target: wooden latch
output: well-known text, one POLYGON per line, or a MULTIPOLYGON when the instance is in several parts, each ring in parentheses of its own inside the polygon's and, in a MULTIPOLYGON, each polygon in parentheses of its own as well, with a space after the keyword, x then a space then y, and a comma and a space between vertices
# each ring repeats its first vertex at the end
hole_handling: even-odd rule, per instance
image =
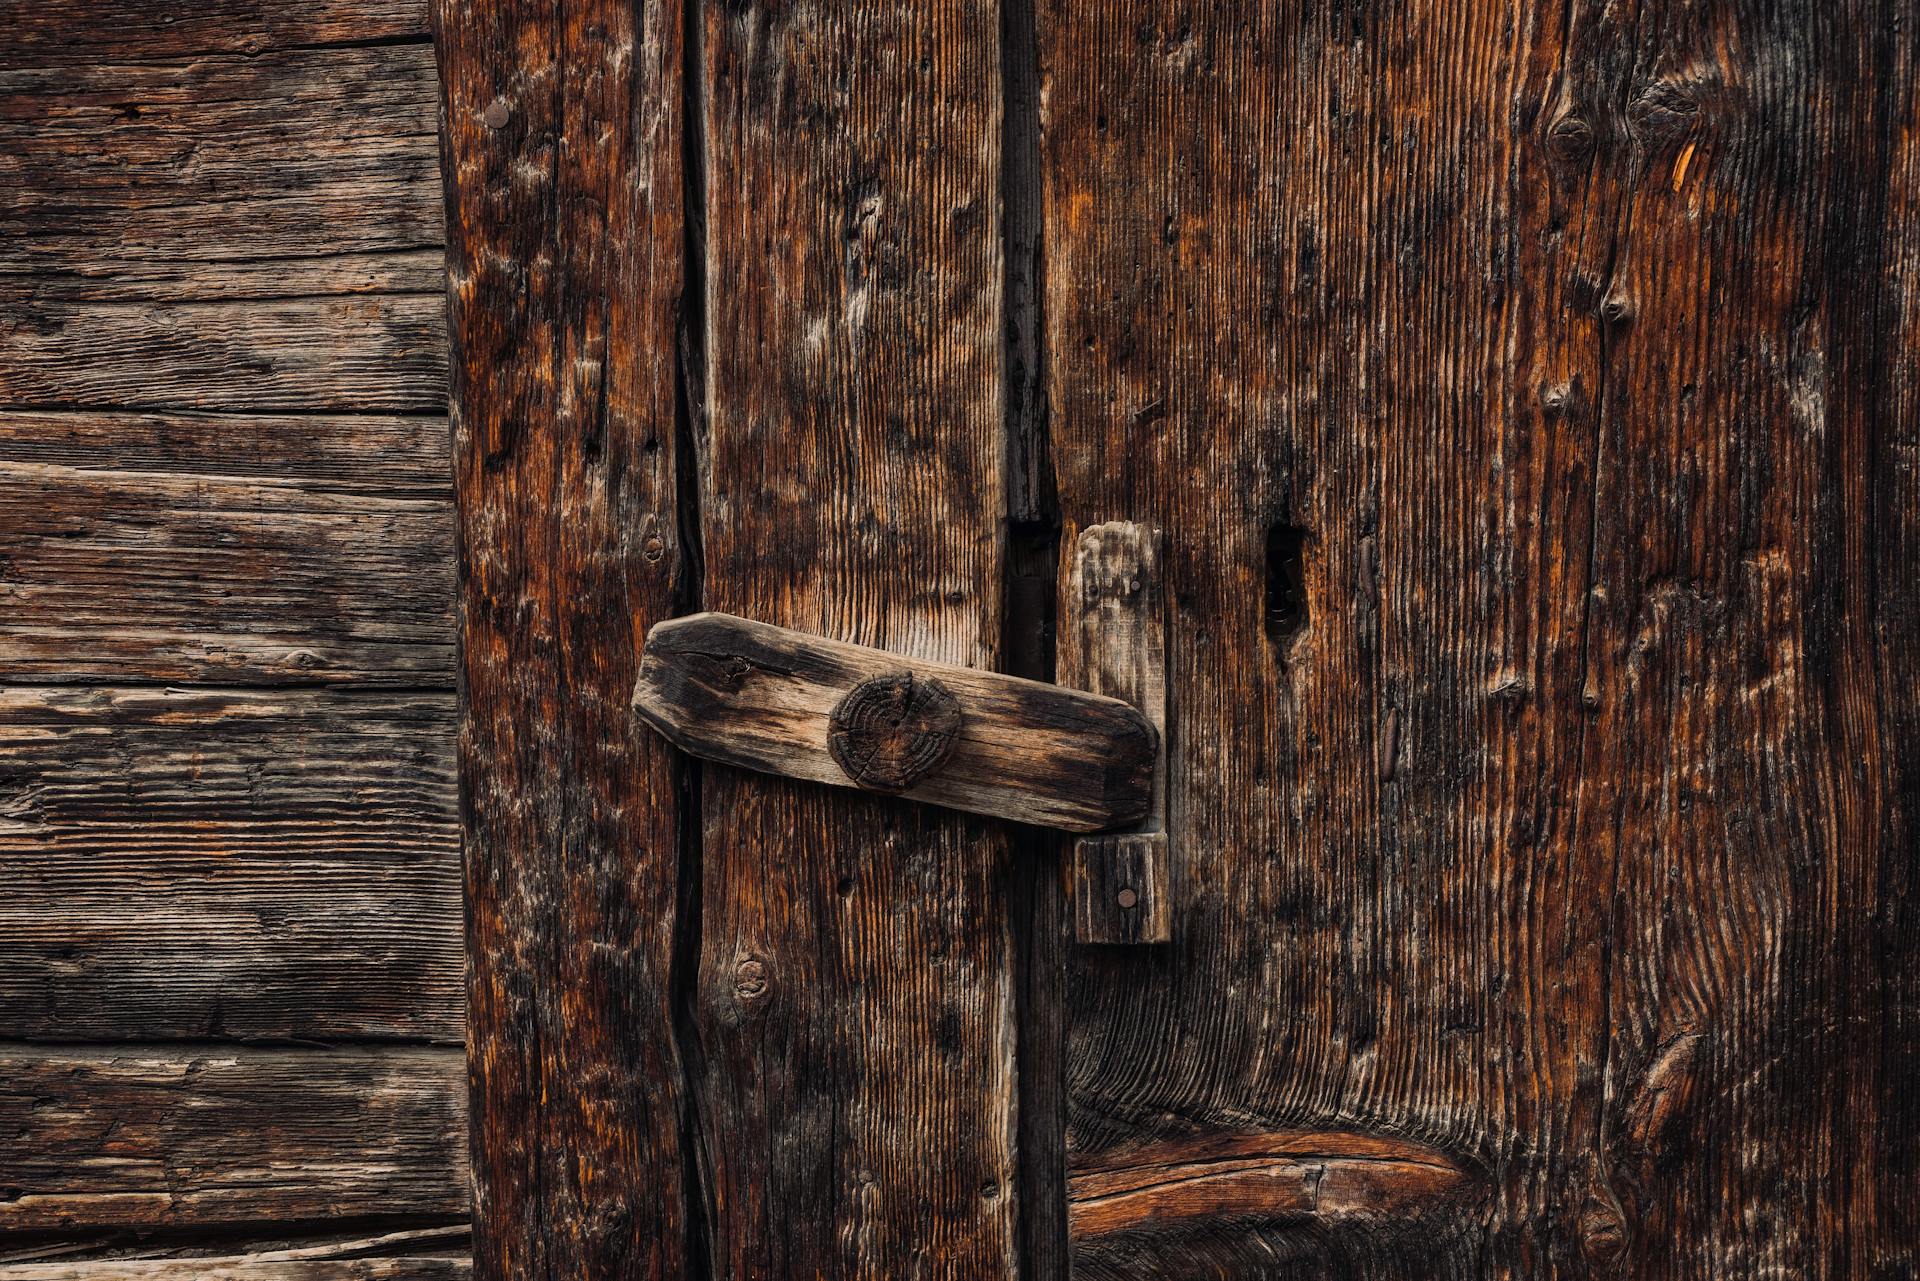
POLYGON ((640 716, 682 750, 704 759, 826 784, 859 788, 986 815, 1079 832, 1096 832, 1139 822, 1153 810, 1158 734, 1150 719, 1119 699, 986 671, 919 660, 714 612, 659 623, 648 633, 632 705, 640 716))
POLYGON ((715 612, 658 623, 647 635, 633 701, 635 712, 679 748, 702 759, 820 783, 857 788, 1021 822, 1098 835, 1076 840, 1073 853, 1076 938, 1085 943, 1152 943, 1171 939, 1169 854, 1164 822, 1164 607, 1157 532, 1127 522, 1089 528, 1078 539, 1061 614, 1061 686, 916 659, 715 612))

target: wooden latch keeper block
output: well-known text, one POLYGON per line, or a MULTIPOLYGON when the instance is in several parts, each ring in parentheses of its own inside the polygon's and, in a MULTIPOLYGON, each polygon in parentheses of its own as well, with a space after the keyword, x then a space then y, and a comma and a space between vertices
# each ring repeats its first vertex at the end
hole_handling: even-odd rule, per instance
POLYGON ((1071 855, 1076 940, 1083 943, 1112 944, 1162 943, 1172 941, 1171 856, 1166 828, 1165 775, 1166 729, 1166 654, 1165 589, 1160 530, 1132 522, 1114 522, 1086 528, 1077 538, 1064 589, 1058 659, 1061 683, 1131 703, 1153 724, 1156 757, 1150 803, 1136 831, 1077 838, 1071 855))

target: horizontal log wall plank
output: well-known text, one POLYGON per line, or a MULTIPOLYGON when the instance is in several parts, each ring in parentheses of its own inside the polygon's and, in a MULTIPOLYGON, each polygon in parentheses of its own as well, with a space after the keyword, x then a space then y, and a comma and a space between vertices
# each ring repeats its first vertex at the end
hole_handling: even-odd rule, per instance
POLYGON ((444 301, 434 262, 444 232, 438 190, 432 50, 418 43, 366 47, 222 52, 183 48, 168 61, 71 65, 33 50, 0 59, 0 154, 8 155, 8 182, 0 197, 0 310, 8 336, 8 358, 0 367, 0 405, 441 412, 445 385, 444 301))
POLYGON ((8 609, 0 628, 0 664, 12 680, 214 680, 237 683, 300 681, 452 685, 454 576, 450 509, 446 501, 379 498, 329 492, 300 482, 245 481, 151 473, 102 473, 45 465, 0 463, 0 594, 8 609))
POLYGON ((122 304, 25 302, 13 304, 8 360, 0 368, 0 408, 101 407, 251 411, 308 411, 435 412, 445 404, 444 301, 432 295, 375 295, 332 298, 193 303, 161 307, 122 304))
POLYGON ((302 1259, 280 1260, 252 1260, 244 1257, 165 1260, 130 1259, 47 1265, 0 1266, 0 1281, 464 1281, 473 1274, 470 1255, 436 1255, 346 1260, 302 1259))
POLYGON ((0 689, 0 1015, 0 1038, 293 1038, 404 1037, 458 1042, 462 1027, 460 893, 450 694, 370 697, 317 692, 0 689))
POLYGON ((123 65, 214 52, 255 53, 271 50, 424 38, 427 29, 426 0, 312 0, 308 3, 264 3, 260 0, 196 0, 190 4, 157 3, 153 0, 40 0, 14 7, 0 31, 0 60, 123 65))
POLYGON ((0 1231, 75 1230, 103 1227, 203 1227, 251 1219, 306 1220, 437 1215, 454 1218, 466 1212, 465 1069, 459 1050, 433 1048, 264 1051, 222 1047, 199 1049, 92 1047, 56 1051, 17 1046, 0 1047, 0 1132, 10 1135, 0 1206, 0 1231))
POLYGON ((262 1241, 216 1250, 190 1244, 161 1246, 136 1257, 112 1246, 74 1244, 27 1246, 14 1253, 0 1247, 0 1281, 375 1281, 459 1281, 471 1275, 470 1230, 465 1224, 314 1241, 309 1238, 293 1243, 262 1241))
POLYGON ((1093 830, 1142 819, 1152 800, 1156 733, 1144 715, 1116 699, 978 669, 931 662, 720 614, 707 613, 660 623, 649 633, 634 698, 635 711, 680 747, 706 759, 825 784, 896 793, 908 799, 1068 830, 1093 830))
POLYGON ((307 482, 309 491, 451 498, 447 432, 440 416, 310 415, 153 414, 123 411, 0 412, 0 463, 40 463, 96 471, 166 472, 307 482))
POLYGON ((144 274, 155 260, 259 263, 276 257, 317 285, 354 256, 437 249, 443 240, 431 51, 424 43, 387 47, 247 54, 187 52, 152 64, 105 61, 97 64, 19 61, 0 52, 0 154, 6 154, 8 181, 0 199, 0 282, 42 290, 71 272, 98 278, 144 274))

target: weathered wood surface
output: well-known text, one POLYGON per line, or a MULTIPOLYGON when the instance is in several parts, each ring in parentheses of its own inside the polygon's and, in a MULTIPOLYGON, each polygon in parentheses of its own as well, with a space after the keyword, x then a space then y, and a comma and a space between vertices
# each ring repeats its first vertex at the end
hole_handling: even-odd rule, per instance
MULTIPOLYGON (((699 6, 707 393, 698 493, 706 563, 704 607, 933 661, 990 669, 1000 660, 1005 504, 997 11, 969 0, 898 6, 699 6)), ((985 822, 893 800, 717 767, 704 770, 700 960, 693 1010, 703 1169, 710 1182, 713 1273, 719 1277, 1005 1277, 1017 1247, 1013 955, 1007 913, 1009 862, 1005 834, 985 822)))
POLYGON ((0 1131, 9 1135, 0 1231, 44 1231, 112 1226, 185 1228, 260 1219, 281 1221, 419 1216, 460 1217, 467 1209, 465 1072, 460 1051, 448 1049, 250 1050, 237 1048, 99 1047, 38 1048, 11 1044, 0 1051, 0 1131))
POLYGON ((1084 944, 1141 944, 1169 942, 1173 928, 1172 860, 1169 837, 1162 832, 1083 837, 1074 841, 1070 876, 1075 941, 1084 944))
POLYGON ((396 41, 423 42, 427 31, 427 0, 310 0, 298 4, 273 0, 199 0, 187 7, 150 0, 35 0, 10 4, 7 24, 0 28, 0 57, 27 65, 75 64, 86 70, 217 53, 258 55, 272 50, 360 46, 396 41))
POLYGON ((313 691, 269 692, 0 688, 0 999, 0 1039, 40 1038, 461 1039, 463 990, 451 695, 351 696, 313 691))
MULTIPOLYGON (((0 966, 2 1254, 98 1250, 103 1230, 163 1228, 156 1253, 340 1219, 443 1221, 464 1217, 464 1083, 457 1053, 231 1051, 219 1038, 456 1040, 461 1036, 458 853, 452 780, 452 597, 435 95, 423 4, 371 0, 48 3, 0 5, 0 682, 0 966), (318 684, 412 687, 328 694, 318 684), (113 1049, 27 1044, 112 1039, 113 1049), (219 682, 224 688, 165 690, 161 682, 219 682), (199 1041, 192 1049, 133 1044, 146 1039, 199 1041)), ((412 1275, 397 1263, 345 1260, 232 1264, 253 1269, 412 1275)))
POLYGON ((0 1266, 0 1281, 464 1281, 473 1275, 470 1256, 436 1255, 342 1260, 312 1259, 256 1259, 245 1256, 178 1260, 124 1260, 47 1265, 0 1266))
POLYGON ((1399 1139, 1339 1132, 1294 1132, 1224 1134, 1207 1139, 1166 1142, 1107 1157, 1108 1163, 1078 1170, 1067 1183, 1072 1238, 1095 1259, 1104 1248, 1121 1255, 1130 1248, 1157 1255, 1159 1264, 1177 1270, 1189 1265, 1181 1244, 1166 1237, 1214 1232, 1236 1219, 1292 1219, 1310 1228, 1339 1227, 1343 1222, 1395 1219, 1429 1231, 1436 1227, 1436 1210, 1470 1205, 1479 1188, 1474 1173, 1437 1149, 1399 1139))
MULTIPOLYGON (((151 414, 121 411, 0 412, 0 464, 34 464, 91 471, 116 471, 299 482, 311 491, 401 498, 452 497, 447 438, 442 419, 364 414, 267 416, 205 413, 151 414)), ((443 522, 451 523, 450 501, 443 522)))
MULTIPOLYGON (((1169 808, 1178 830, 1172 948, 1078 950, 1069 962, 1066 1105, 1070 1179, 1140 1147, 1291 1128, 1410 1138, 1487 1177, 1488 1197, 1345 1221, 1285 1186, 1184 1230, 1142 1214, 1134 1234, 1080 1238, 1075 1275, 1090 1277, 1900 1276, 1916 1267, 1915 850, 1920 534, 1916 534, 1915 25, 1897 3, 1281 6, 1227 13, 1135 0, 1085 9, 1041 2, 1051 436, 1066 534, 1119 516, 1166 525, 1175 611, 1169 808)), ((1395 1204, 1432 1201, 1411 1171, 1395 1204)))
POLYGON ((694 1274, 681 1067, 673 1020, 690 939, 674 932, 681 885, 680 782, 668 748, 633 717, 629 705, 645 628, 673 611, 684 573, 677 502, 676 340, 683 281, 682 6, 597 0, 441 0, 435 13, 444 105, 452 321, 454 437, 463 585, 464 715, 460 747, 466 843, 476 1271, 480 1277, 679 1278, 694 1274))
POLYGON ((98 471, 39 463, 0 462, 0 594, 8 613, 0 629, 0 665, 14 681, 209 680, 234 684, 302 682, 452 686, 454 557, 450 512, 444 499, 341 493, 326 481, 233 478, 176 473, 98 471))
POLYGON ((720 614, 707 613, 657 624, 648 634, 634 697, 635 711, 678 746, 706 760, 836 786, 853 786, 1016 821, 1076 830, 1095 830, 1140 821, 1151 807, 1156 736, 1152 725, 1128 704, 1066 688, 840 642, 720 614), (866 686, 902 676, 950 704, 952 723, 936 733, 881 710, 887 733, 841 734, 847 748, 832 750, 844 707, 866 686), (893 761, 935 737, 943 753, 937 761, 893 761), (876 753, 901 769, 876 771, 876 753))
POLYGON ((1121 699, 1142 710, 1155 730, 1154 776, 1148 806, 1136 832, 1117 837, 1089 837, 1074 841, 1071 857, 1074 938, 1081 943, 1158 943, 1170 940, 1172 925, 1171 857, 1166 826, 1166 580, 1159 530, 1118 520, 1081 531, 1066 567, 1056 659, 1061 683, 1121 699))
POLYGON ((10 306, 44 299, 34 322, 49 323, 74 302, 113 300, 195 304, 226 297, 320 296, 367 290, 414 293, 423 318, 438 298, 439 247, 443 238, 438 184, 433 65, 422 22, 405 34, 416 42, 336 48, 280 43, 296 5, 253 4, 253 21, 218 25, 219 4, 166 14, 153 0, 131 0, 111 7, 134 13, 78 15, 75 5, 14 5, 0 40, 0 150, 9 182, 0 190, 0 291, 10 306))
POLYGON ((114 407, 441 412, 444 402, 444 309, 435 274, 440 238, 431 51, 423 42, 336 48, 278 44, 257 19, 237 50, 207 31, 201 43, 174 34, 138 47, 130 60, 97 50, 89 63, 48 33, 83 25, 65 6, 33 6, 0 39, 0 148, 8 181, 0 191, 0 303, 8 354, 0 366, 0 405, 15 407, 114 407))
POLYGON ((43 301, 31 298, 9 300, 8 358, 0 368, 0 408, 59 408, 216 409, 236 412, 341 411, 436 413, 445 406, 445 310, 439 298, 413 295, 370 295, 303 299, 221 300, 164 306, 43 301))
POLYGON ((153 1254, 134 1257, 103 1246, 51 1244, 25 1247, 17 1252, 0 1247, 0 1281, 462 1281, 471 1275, 469 1231, 465 1225, 417 1229, 298 1244, 254 1243, 241 1252, 230 1245, 223 1249, 194 1246, 151 1247, 153 1254), (98 1251, 97 1255, 77 1257, 81 1250, 98 1251))

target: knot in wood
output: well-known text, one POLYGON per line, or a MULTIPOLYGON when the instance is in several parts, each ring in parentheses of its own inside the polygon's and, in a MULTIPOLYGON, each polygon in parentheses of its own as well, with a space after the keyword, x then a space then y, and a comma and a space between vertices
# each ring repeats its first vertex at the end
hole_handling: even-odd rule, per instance
POLYGON ((828 744, 833 759, 853 782, 864 789, 894 794, 908 789, 945 762, 955 745, 962 717, 958 701, 939 681, 902 672, 867 680, 850 691, 831 711, 828 744))

